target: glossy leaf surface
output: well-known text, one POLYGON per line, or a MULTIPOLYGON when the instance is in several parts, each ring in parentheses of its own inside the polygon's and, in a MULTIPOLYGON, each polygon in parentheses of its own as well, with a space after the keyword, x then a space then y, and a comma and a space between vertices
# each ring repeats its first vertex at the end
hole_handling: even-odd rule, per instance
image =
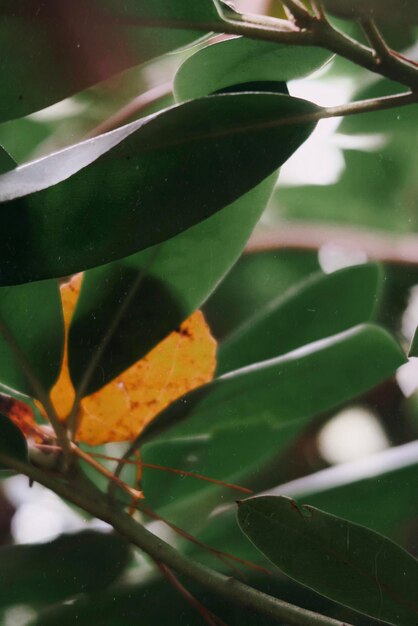
POLYGON ((371 318, 375 309, 379 282, 379 271, 377 265, 362 265, 344 269, 327 275, 317 274, 293 287, 290 291, 274 300, 237 330, 220 347, 218 373, 224 373, 260 361, 275 357, 316 340, 335 334, 358 324, 366 322, 371 318))
POLYGON ((261 551, 276 565, 292 578, 328 597, 363 613, 398 626, 414 626, 418 612, 415 600, 418 581, 418 562, 409 554, 390 540, 364 527, 334 516, 308 505, 300 506, 287 497, 265 497, 244 500, 239 506, 238 519, 242 530, 261 551))
MULTIPOLYGON (((145 461, 201 473, 220 479, 238 483, 255 477, 266 462, 281 452, 314 415, 334 407, 372 387, 392 374, 405 359, 392 339, 381 329, 369 325, 353 329, 275 359, 233 372, 187 395, 169 407, 149 425, 138 442, 145 461), (171 430, 160 436, 170 425, 171 430), (154 441, 143 445, 153 437, 154 441), (195 464, 189 461, 194 458, 195 464)), ((208 485, 190 479, 181 481, 177 477, 150 472, 145 477, 144 490, 154 506, 164 507, 172 503, 176 508, 185 507, 180 498, 200 497, 208 485)))
POLYGON ((263 41, 252 40, 242 37, 238 37, 206 46, 191 56, 182 64, 175 77, 174 88, 176 99, 180 101, 201 97, 233 85, 264 81, 288 81, 310 73, 320 67, 330 59, 332 55, 328 51, 318 48, 309 48, 279 44, 263 41))
POLYGON ((156 419, 144 433, 146 439, 155 431, 167 428, 180 417, 187 418, 187 413, 194 418, 188 421, 187 430, 188 435, 204 432, 208 428, 232 418, 238 420, 259 410, 265 415, 277 415, 283 423, 290 419, 301 419, 337 405, 345 400, 358 394, 389 376, 406 360, 397 343, 382 329, 373 325, 361 325, 332 337, 318 341, 279 357, 232 372, 195 391, 170 407, 156 419), (373 364, 363 368, 358 357, 359 353, 370 354, 373 364), (305 394, 296 393, 301 383, 305 387, 305 394), (208 422, 209 414, 218 414, 208 422), (341 360, 338 367, 334 359, 341 360))
POLYGON ((214 216, 169 240, 150 249, 111 264, 85 272, 81 291, 71 323, 69 339, 69 359, 71 375, 74 387, 78 388, 92 358, 96 358, 99 350, 100 355, 90 381, 82 395, 86 395, 94 392, 141 358, 178 326, 195 310, 199 308, 236 260, 263 211, 274 185, 276 174, 271 177, 214 216), (101 348, 105 336, 107 340, 106 349, 101 348))
POLYGON ((318 108, 305 101, 278 94, 241 94, 214 96, 179 105, 16 169, 0 176, 0 201, 4 202, 0 216, 0 227, 5 236, 0 254, 0 284, 15 283, 55 275, 62 276, 122 257, 168 239, 210 216, 231 203, 258 184, 279 167, 310 134, 316 124, 308 119, 318 108))
MULTIPOLYGON (((386 450, 369 458, 328 468, 300 478, 275 488, 269 495, 281 495, 291 497, 345 519, 356 524, 360 524, 387 536, 412 552, 415 544, 414 522, 418 513, 418 504, 412 497, 418 477, 417 445, 413 443, 386 450), (411 448, 415 447, 415 454, 411 448)), ((253 561, 263 561, 264 557, 236 530, 235 507, 232 503, 228 508, 211 517, 198 536, 204 542, 253 561)), ((190 547, 192 554, 194 549, 190 547)))
POLYGON ((290 250, 268 250, 242 255, 216 290, 204 305, 205 315, 216 338, 223 342, 241 326, 268 306, 270 302, 286 293, 294 284, 298 283, 320 269, 316 253, 303 253, 290 250))

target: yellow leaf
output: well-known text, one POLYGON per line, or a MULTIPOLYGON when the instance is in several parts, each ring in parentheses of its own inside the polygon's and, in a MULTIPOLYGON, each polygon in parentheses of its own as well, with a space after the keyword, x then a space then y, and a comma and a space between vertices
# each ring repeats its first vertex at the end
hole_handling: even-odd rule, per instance
MULTIPOLYGON (((212 336, 202 313, 198 310, 186 320, 177 331, 170 334, 143 358, 101 389, 81 401, 78 420, 77 440, 92 445, 99 445, 107 442, 126 441, 134 439, 140 432, 161 410, 185 393, 213 379, 216 362, 216 343, 212 336)), ((66 343, 62 370, 59 378, 51 393, 51 399, 61 420, 65 421, 68 417, 75 395, 68 369, 67 345, 66 343)), ((69 282, 62 285, 61 290, 66 336, 81 285, 82 275, 77 275, 69 282)))

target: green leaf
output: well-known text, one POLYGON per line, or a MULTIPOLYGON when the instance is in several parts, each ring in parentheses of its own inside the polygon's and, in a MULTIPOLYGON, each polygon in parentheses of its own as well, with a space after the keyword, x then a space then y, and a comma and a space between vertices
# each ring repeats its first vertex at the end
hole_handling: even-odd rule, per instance
POLYGON ((35 378, 47 393, 58 377, 61 366, 64 340, 64 332, 61 301, 58 283, 55 279, 11 287, 0 287, 0 389, 11 395, 22 394, 37 398, 37 392, 31 379, 35 378), (28 376, 27 368, 32 371, 28 376))
POLYGON ((412 496, 418 480, 418 442, 411 442, 400 446, 390 448, 380 453, 359 461, 330 468, 295 481, 281 492, 285 495, 302 497, 307 503, 336 515, 344 517, 355 523, 364 525, 376 531, 387 535, 401 543, 407 543, 409 538, 408 527, 418 515, 418 500, 412 496))
POLYGON ((114 260, 168 239, 217 212, 254 187, 279 167, 311 133, 316 124, 308 121, 319 108, 305 101, 278 94, 241 94, 214 96, 176 106, 16 169, 0 176, 0 202, 4 203, 0 215, 0 229, 3 234, 3 245, 0 251, 0 284, 9 284, 53 276, 65 275, 114 260))
POLYGON ((291 288, 288 292, 272 301, 233 333, 220 347, 218 359, 218 373, 221 374, 260 361, 275 357, 322 338, 336 334, 351 327, 367 321, 371 318, 375 309, 380 275, 378 266, 370 263, 358 266, 346 268, 328 275, 318 273, 291 288))
POLYGON ((276 93, 289 95, 289 91, 286 82, 280 81, 251 81, 253 82, 248 82, 236 84, 217 90, 213 95, 219 94, 232 93, 259 92, 276 93))
MULTIPOLYGON (((24 461, 28 461, 28 453, 26 440, 23 434, 17 426, 7 417, 0 413, 0 453, 19 460, 24 461)), ((10 468, 0 463, 0 470, 10 469, 10 468)))
POLYGON ((4 121, 25 115, 48 106, 130 67, 134 66, 191 42, 205 32, 220 28, 221 20, 211 0, 201 0, 197 3, 192 0, 129 0, 125 2, 114 0, 98 3, 91 0, 73 0, 71 4, 37 0, 3 0, 1 7, 0 38, 0 51, 2 62, 0 69, 1 100, 0 105, 0 120, 4 121))
MULTIPOLYGON (((414 442, 397 447, 388 449, 369 458, 329 468, 300 478, 274 488, 268 495, 278 494, 296 498, 334 515, 346 518, 351 522, 364 525, 373 530, 386 535, 406 548, 413 545, 414 521, 418 514, 418 502, 412 497, 418 478, 418 465, 417 460, 418 444, 414 442)), ((258 562, 263 557, 255 549, 237 530, 233 504, 209 519, 202 532, 198 533, 198 538, 208 544, 250 560, 258 562)), ((201 454, 196 441, 194 450, 189 446, 191 454, 201 454)), ((256 482, 258 490, 265 488, 265 475, 264 480, 256 482)), ((167 485, 166 494, 171 493, 171 485, 167 485)), ((280 475, 275 474, 276 481, 280 481, 280 475)), ((184 469, 191 469, 190 463, 184 469)), ((188 552, 193 552, 193 548, 188 548, 188 552)))
POLYGON ((106 587, 120 575, 128 564, 130 556, 129 545, 116 534, 86 531, 71 535, 63 535, 51 542, 39 545, 19 545, 0 548, 0 607, 16 604, 45 604, 67 599, 77 594, 97 591, 106 587))
MULTIPOLYGON (((314 343, 283 356, 236 371, 190 393, 171 405, 151 422, 136 442, 146 462, 189 470, 231 482, 245 481, 255 476, 265 464, 280 452, 313 416, 330 409, 374 386, 395 372, 396 368, 404 362, 404 357, 397 345, 387 333, 378 327, 364 325, 314 343), (191 465, 190 458, 195 458, 195 466, 191 465), (172 429, 161 436, 168 427, 172 429)), ((188 498, 208 488, 208 484, 188 479, 183 481, 149 471, 149 487, 144 483, 145 490, 153 505, 163 507, 171 503, 183 508, 180 498, 188 498)))
POLYGON ((223 341, 240 326, 264 308, 275 298, 283 294, 295 284, 319 269, 317 254, 309 252, 302 252, 291 250, 268 250, 242 255, 212 295, 204 305, 204 312, 212 332, 218 340, 223 341))
POLYGON ((236 260, 262 213, 273 188, 276 178, 275 174, 268 179, 214 216, 169 240, 150 249, 105 266, 85 272, 78 302, 71 324, 69 336, 69 363, 72 380, 75 388, 79 388, 90 362, 99 354, 95 369, 84 394, 89 395, 141 358, 166 336, 175 329, 195 310, 201 305, 236 260))
POLYGON ((418 562, 408 553, 392 541, 364 527, 334 516, 308 505, 298 506, 292 499, 284 497, 261 497, 247 500, 239 504, 238 519, 241 529, 266 556, 289 576, 323 595, 360 612, 398 626, 414 626, 417 620, 418 608, 415 601, 418 584, 418 562))
POLYGON ((180 101, 201 97, 233 85, 262 81, 286 81, 301 77, 314 71, 326 63, 333 55, 327 51, 320 49, 278 44, 269 42, 249 39, 242 37, 237 37, 209 45, 199 50, 191 56, 182 64, 175 77, 174 88, 176 99, 180 101))
POLYGON ((15 162, 5 149, 1 146, 0 147, 0 174, 4 173, 14 168, 16 164, 15 162))
POLYGON ((380 327, 370 324, 365 324, 310 344, 282 356, 249 366, 228 374, 191 392, 168 407, 154 420, 147 427, 139 438, 142 442, 150 436, 175 424, 178 419, 189 417, 187 425, 181 425, 176 428, 176 437, 182 431, 189 436, 203 433, 219 424, 234 421, 239 424, 257 414, 277 419, 284 424, 290 420, 307 418, 333 407, 377 384, 395 372, 397 368, 405 362, 405 356, 391 336, 380 327))

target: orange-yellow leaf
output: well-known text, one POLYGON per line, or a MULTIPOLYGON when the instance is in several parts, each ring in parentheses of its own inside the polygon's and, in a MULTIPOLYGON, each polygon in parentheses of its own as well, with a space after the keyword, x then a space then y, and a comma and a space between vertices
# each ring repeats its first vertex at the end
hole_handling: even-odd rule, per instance
MULTIPOLYGON (((216 362, 216 344, 201 312, 197 311, 186 320, 177 331, 172 333, 143 358, 101 389, 82 400, 78 417, 77 440, 92 445, 118 441, 126 441, 134 439, 147 424, 164 408, 185 393, 213 379, 216 362)), ((59 416, 63 421, 68 417, 75 394, 69 375, 66 345, 61 374, 51 393, 51 398, 59 416)), ((61 287, 64 318, 67 333, 78 295, 81 283, 81 275, 77 275, 72 280, 61 287)))

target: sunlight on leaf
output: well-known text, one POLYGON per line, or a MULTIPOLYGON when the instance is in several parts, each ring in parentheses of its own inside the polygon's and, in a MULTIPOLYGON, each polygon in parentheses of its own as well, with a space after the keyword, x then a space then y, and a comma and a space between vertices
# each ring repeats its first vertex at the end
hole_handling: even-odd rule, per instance
MULTIPOLYGON (((161 342, 143 358, 109 383, 96 392, 82 400, 78 417, 79 423, 76 440, 93 445, 109 442, 133 440, 146 424, 150 422, 163 408, 185 393, 213 379, 216 362, 216 345, 201 311, 196 311, 174 332, 161 342)), ((69 416, 75 393, 69 374, 67 346, 66 342, 63 365, 60 376, 51 393, 51 398, 60 418, 64 421, 69 416)), ((75 308, 83 276, 79 273, 69 282, 61 286, 61 291, 66 334, 75 308)))

